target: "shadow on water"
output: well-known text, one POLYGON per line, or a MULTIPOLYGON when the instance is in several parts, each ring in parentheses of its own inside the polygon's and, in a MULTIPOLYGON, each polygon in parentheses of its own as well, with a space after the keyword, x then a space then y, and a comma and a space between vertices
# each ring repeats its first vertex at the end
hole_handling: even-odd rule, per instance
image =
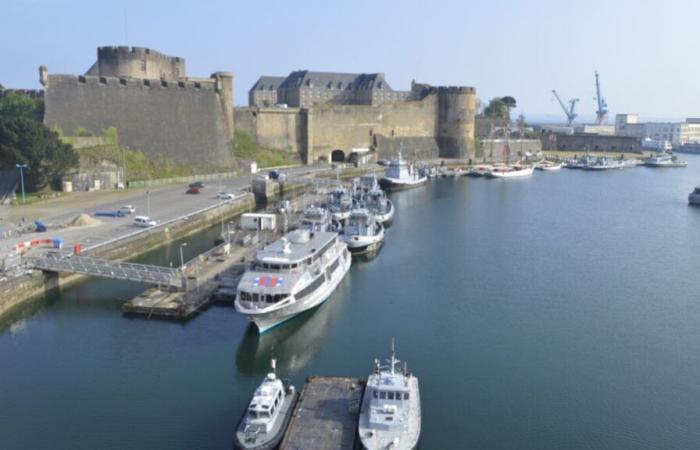
POLYGON ((327 340, 326 336, 341 317, 350 286, 348 275, 328 300, 314 309, 305 312, 269 331, 260 335, 252 323, 248 326, 236 352, 236 366, 243 373, 250 375, 264 375, 269 370, 271 357, 277 358, 277 367, 285 376, 299 372, 312 361, 317 353, 322 350, 327 340))

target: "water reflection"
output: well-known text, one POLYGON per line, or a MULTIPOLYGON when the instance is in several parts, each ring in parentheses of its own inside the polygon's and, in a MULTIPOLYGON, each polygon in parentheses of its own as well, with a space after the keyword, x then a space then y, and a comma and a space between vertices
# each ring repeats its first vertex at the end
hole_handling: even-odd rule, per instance
POLYGON ((264 375, 269 369, 270 360, 273 356, 278 360, 277 367, 286 377, 302 371, 320 350, 324 348, 328 332, 341 317, 345 302, 349 296, 350 278, 349 273, 336 289, 328 301, 313 310, 307 311, 260 336, 252 323, 248 326, 237 350, 236 357, 236 365, 241 372, 251 375, 264 375))

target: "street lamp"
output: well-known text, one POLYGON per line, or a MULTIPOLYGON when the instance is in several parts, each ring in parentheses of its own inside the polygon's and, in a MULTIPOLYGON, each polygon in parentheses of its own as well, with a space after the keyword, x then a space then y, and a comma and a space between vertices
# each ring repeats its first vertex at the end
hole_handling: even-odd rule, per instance
POLYGON ((179 250, 180 250, 181 264, 181 268, 185 267, 184 266, 184 259, 183 248, 188 245, 187 244, 186 242, 181 244, 179 250))
POLYGON ((19 169, 20 173, 21 184, 22 196, 22 203, 26 203, 25 192, 25 190, 23 178, 23 169, 28 168, 27 164, 21 164, 17 163, 16 166, 19 169))

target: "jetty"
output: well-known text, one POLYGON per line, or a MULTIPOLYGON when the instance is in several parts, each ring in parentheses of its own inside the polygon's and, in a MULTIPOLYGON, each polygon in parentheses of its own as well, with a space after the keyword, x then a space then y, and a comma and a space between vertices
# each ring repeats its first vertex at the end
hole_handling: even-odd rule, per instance
POLYGON ((282 442, 279 450, 350 450, 355 449, 360 408, 365 386, 365 381, 359 378, 345 377, 334 377, 312 376, 307 379, 282 442))

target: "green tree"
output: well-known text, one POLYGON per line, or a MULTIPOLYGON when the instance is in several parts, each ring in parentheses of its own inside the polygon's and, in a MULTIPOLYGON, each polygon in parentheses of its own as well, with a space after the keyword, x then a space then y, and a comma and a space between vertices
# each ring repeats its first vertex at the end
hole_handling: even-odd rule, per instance
POLYGON ((0 99, 0 117, 10 118, 15 117, 25 117, 39 122, 43 121, 44 109, 44 103, 42 99, 38 98, 34 98, 14 92, 10 92, 0 99))
POLYGON ((516 122, 518 130, 522 133, 525 131, 527 124, 526 125, 526 120, 524 114, 520 113, 522 114, 519 114, 516 122))
POLYGON ((69 169, 78 165, 79 159, 71 145, 61 142, 57 134, 46 127, 40 122, 21 114, 15 117, 0 116, 0 169, 14 169, 16 163, 27 164, 25 171, 25 185, 28 191, 38 191, 50 185, 55 188, 60 187, 61 178, 69 169))
POLYGON ((483 111, 483 116, 491 118, 508 119, 508 108, 506 104, 501 98, 497 97, 490 100, 488 104, 483 111))

